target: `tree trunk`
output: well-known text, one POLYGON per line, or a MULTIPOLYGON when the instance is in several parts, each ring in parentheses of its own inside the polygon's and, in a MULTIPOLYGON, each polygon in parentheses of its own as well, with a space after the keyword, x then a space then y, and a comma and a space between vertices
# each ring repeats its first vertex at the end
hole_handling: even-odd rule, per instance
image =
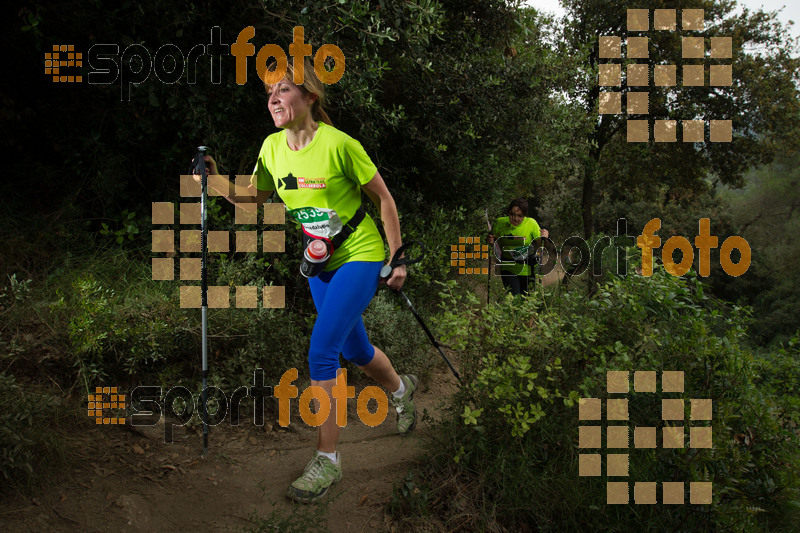
MULTIPOLYGON (((595 151, 593 150, 591 156, 584 165, 584 173, 582 197, 582 213, 585 241, 589 242, 594 231, 593 220, 593 213, 592 209, 593 205, 594 178, 596 174, 597 165, 599 158, 599 150, 595 151)), ((592 259, 588 258, 589 265, 587 271, 587 292, 590 297, 596 293, 597 289, 597 281, 594 276, 593 263, 592 259)))
POLYGON ((583 222, 584 238, 588 240, 591 236, 593 232, 593 224, 592 203, 594 180, 595 161, 591 159, 584 167, 584 172, 582 196, 581 209, 583 222))

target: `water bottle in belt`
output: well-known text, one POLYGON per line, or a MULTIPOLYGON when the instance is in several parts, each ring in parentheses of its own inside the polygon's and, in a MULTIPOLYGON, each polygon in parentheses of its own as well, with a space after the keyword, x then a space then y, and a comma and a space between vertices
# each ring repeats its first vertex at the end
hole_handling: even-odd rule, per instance
POLYGON ((305 249, 300 267, 300 271, 303 276, 310 278, 317 276, 323 269, 327 263, 330 257, 330 245, 325 239, 310 239, 305 249))

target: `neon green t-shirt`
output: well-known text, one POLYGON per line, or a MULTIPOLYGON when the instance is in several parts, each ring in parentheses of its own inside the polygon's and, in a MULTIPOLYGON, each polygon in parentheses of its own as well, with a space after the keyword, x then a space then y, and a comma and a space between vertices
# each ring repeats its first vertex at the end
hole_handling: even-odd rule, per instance
MULTIPOLYGON (((528 246, 535 240, 541 237, 541 231, 537 222, 531 218, 525 217, 519 225, 515 226, 511 225, 508 217, 499 217, 491 230, 496 240, 503 236, 513 236, 524 237, 524 240, 514 240, 513 244, 504 246, 504 251, 524 246, 528 246)), ((500 267, 505 272, 512 273, 516 275, 530 275, 530 267, 526 264, 516 263, 500 267)), ((504 252, 504 260, 506 255, 504 252)))
MULTIPOLYGON (((353 216, 361 204, 361 185, 368 183, 376 175, 377 169, 359 142, 336 128, 320 122, 313 139, 308 145, 297 151, 288 148, 285 129, 266 138, 261 148, 251 182, 257 189, 266 191, 275 190, 288 208, 293 209, 308 207, 331 209, 335 211, 343 223, 347 223, 353 216)), ((355 230, 334 253, 324 270, 331 271, 349 261, 383 261, 385 255, 383 241, 373 220, 368 213, 355 230)))

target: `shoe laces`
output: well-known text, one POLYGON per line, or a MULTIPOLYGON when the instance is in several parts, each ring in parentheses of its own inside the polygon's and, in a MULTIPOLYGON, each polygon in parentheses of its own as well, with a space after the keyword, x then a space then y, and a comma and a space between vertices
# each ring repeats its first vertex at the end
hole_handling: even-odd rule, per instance
POLYGON ((324 469, 323 456, 316 456, 313 461, 309 464, 302 477, 307 480, 312 481, 324 475, 324 469))
POLYGON ((404 404, 402 396, 401 398, 392 398, 392 402, 394 406, 396 411, 398 414, 402 414, 404 411, 404 404))

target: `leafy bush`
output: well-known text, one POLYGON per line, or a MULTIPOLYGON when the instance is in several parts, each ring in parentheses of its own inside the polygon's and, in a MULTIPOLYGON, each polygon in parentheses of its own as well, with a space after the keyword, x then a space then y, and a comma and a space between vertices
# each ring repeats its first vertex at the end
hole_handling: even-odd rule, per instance
POLYGON ((676 278, 658 267, 651 278, 632 275, 602 284, 591 300, 577 290, 550 296, 541 292, 519 299, 507 298, 490 306, 478 306, 475 298, 454 298, 448 284, 440 294, 445 308, 438 325, 461 354, 465 384, 452 400, 447 415, 433 439, 431 467, 422 475, 430 501, 438 503, 434 511, 449 528, 514 529, 523 523, 536 525, 540 531, 587 530, 650 530, 691 531, 790 526, 784 511, 798 505, 798 434, 791 415, 785 413, 783 396, 796 385, 798 362, 790 356, 769 359, 772 371, 763 376, 767 363, 757 361, 746 346, 745 311, 734 307, 727 313, 703 294, 703 286, 694 277, 676 278), (714 448, 629 449, 629 481, 709 481, 713 483, 713 506, 606 505, 606 481, 626 481, 615 477, 578 477, 579 448, 577 398, 606 398, 606 371, 614 370, 684 371, 686 391, 681 395, 631 392, 628 425, 661 429, 667 424, 661 418, 661 398, 712 398, 714 409, 712 422, 692 422, 687 415, 685 425, 712 425, 714 448))
POLYGON ((152 228, 150 216, 142 217, 137 217, 136 212, 130 211, 125 208, 113 224, 118 227, 112 228, 106 222, 101 223, 101 229, 99 233, 104 236, 111 238, 119 245, 127 243, 134 243, 140 248, 150 247, 152 239, 150 229, 152 228))
POLYGON ((13 376, 0 371, 0 472, 2 476, 4 488, 30 489, 41 481, 43 473, 61 460, 62 450, 52 429, 52 421, 58 410, 58 400, 51 396, 28 391, 17 384, 13 376))
MULTIPOLYGON (((198 384, 200 356, 200 312, 195 309, 181 309, 178 300, 178 281, 151 281, 150 265, 133 259, 135 252, 113 248, 52 279, 57 299, 51 306, 51 317, 55 331, 60 331, 68 344, 68 356, 86 390, 103 383, 120 385, 130 381, 140 383, 157 380, 161 385, 198 384)), ((307 285, 290 261, 277 263, 252 254, 239 258, 231 254, 216 258, 209 276, 210 284, 231 286, 244 285, 264 286, 283 279, 297 284, 296 298, 287 299, 287 309, 211 309, 208 314, 210 383, 227 391, 252 382, 254 369, 265 369, 265 378, 275 383, 288 368, 297 368, 302 374, 307 368, 308 342, 315 315, 307 285)), ((400 371, 427 372, 437 358, 429 353, 422 331, 402 302, 382 289, 365 313, 365 323, 373 343, 386 351, 400 371)))
MULTIPOLYGON (((446 279, 452 275, 453 270, 450 264, 450 246, 459 242, 459 237, 473 236, 465 234, 465 226, 467 218, 464 208, 452 209, 446 209, 439 207, 433 207, 424 218, 412 217, 403 218, 401 222, 406 242, 414 240, 422 242, 424 246, 425 259, 420 263, 410 267, 408 291, 419 292, 421 296, 427 299, 434 300, 435 293, 429 289, 434 282, 446 279)), ((411 251, 414 256, 419 250, 415 247, 411 251)))
POLYGON ((434 354, 423 331, 410 312, 400 298, 393 295, 387 290, 380 290, 365 312, 364 321, 371 343, 386 352, 398 373, 413 373, 423 376, 427 374, 437 361, 438 354, 434 354))
POLYGON ((210 380, 224 390, 232 390, 241 385, 252 385, 254 369, 263 368, 268 383, 277 383, 284 372, 295 367, 302 375, 307 366, 307 358, 310 330, 303 317, 291 314, 287 310, 277 309, 232 309, 226 310, 228 327, 221 331, 217 329, 215 333, 223 338, 214 341, 214 350, 218 355, 226 354, 210 361, 210 380), (225 339, 228 335, 233 338, 225 339))
POLYGON ((176 295, 169 295, 166 289, 149 280, 143 268, 134 268, 139 278, 112 281, 100 279, 89 271, 72 280, 68 292, 60 290, 60 298, 53 306, 53 311, 65 315, 72 357, 87 391, 97 383, 156 370, 157 364, 183 358, 188 348, 197 344, 191 341, 198 331, 179 307, 176 295))
POLYGON ((0 313, 6 313, 15 305, 28 299, 31 291, 30 285, 33 280, 29 279, 22 281, 18 281, 16 273, 9 276, 9 287, 3 287, 0 291, 0 313))

